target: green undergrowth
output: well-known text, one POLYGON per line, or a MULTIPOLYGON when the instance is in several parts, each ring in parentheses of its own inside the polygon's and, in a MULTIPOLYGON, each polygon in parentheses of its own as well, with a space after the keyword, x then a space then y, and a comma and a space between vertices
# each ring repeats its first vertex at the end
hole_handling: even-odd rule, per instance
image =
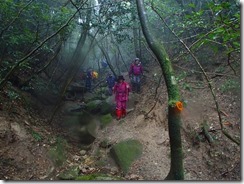
POLYGON ((83 181, 91 180, 89 181, 93 180, 97 180, 102 181, 100 180, 106 181, 119 180, 123 180, 123 179, 119 177, 106 174, 98 173, 95 173, 86 175, 79 176, 74 180, 85 180, 83 181))

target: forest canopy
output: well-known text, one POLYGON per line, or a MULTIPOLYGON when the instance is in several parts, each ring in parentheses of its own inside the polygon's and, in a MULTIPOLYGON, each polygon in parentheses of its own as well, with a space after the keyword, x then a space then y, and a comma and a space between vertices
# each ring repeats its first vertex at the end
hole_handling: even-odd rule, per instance
MULTIPOLYGON (((107 91, 107 75, 112 75, 116 78, 123 75, 128 83, 128 92, 140 96, 132 104, 143 109, 134 108, 129 111, 137 120, 141 118, 142 122, 150 120, 162 124, 167 118, 168 147, 170 147, 170 157, 171 161, 166 179, 176 179, 183 180, 187 170, 183 170, 185 155, 184 151, 188 150, 184 144, 190 140, 194 143, 190 146, 200 145, 201 140, 207 140, 211 146, 217 140, 210 135, 217 132, 224 136, 227 140, 234 144, 230 149, 236 150, 236 145, 240 147, 240 135, 236 133, 239 129, 240 113, 241 79, 241 2, 236 0, 132 0, 0 0, 0 112, 18 116, 22 113, 12 110, 16 108, 25 109, 29 113, 31 108, 35 109, 41 102, 43 109, 48 109, 48 115, 44 115, 46 119, 45 123, 50 127, 59 127, 65 118, 60 118, 66 113, 60 108, 71 102, 79 107, 69 111, 67 121, 71 124, 80 118, 84 121, 83 115, 94 116, 103 115, 98 119, 103 123, 100 127, 105 127, 109 121, 113 120, 115 110, 110 98, 114 93, 114 87, 107 91), (135 94, 130 88, 133 82, 130 72, 136 59, 143 68, 141 75, 142 93, 135 94), (187 127, 192 125, 182 123, 182 119, 187 123, 189 119, 182 117, 186 108, 194 103, 198 104, 192 110, 201 112, 191 114, 191 121, 199 115, 198 119, 191 128, 187 127), (88 90, 87 78, 88 72, 95 74, 88 90), (185 134, 181 135, 182 130, 185 134)), ((60 145, 64 146, 63 142, 57 139, 58 158, 51 148, 51 157, 63 159, 62 149, 58 149, 60 145)), ((44 140, 31 129, 30 134, 37 141, 44 140)), ((225 177, 226 173, 231 173, 233 169, 219 174, 221 179, 225 177)), ((92 132, 87 142, 91 142, 95 139, 92 132)), ((83 128, 72 127, 74 132, 83 128)), ((208 162, 209 167, 215 164, 208 162)), ((165 146, 166 141, 159 145, 165 146)), ((124 119, 128 121, 135 121, 131 119, 124 119)))

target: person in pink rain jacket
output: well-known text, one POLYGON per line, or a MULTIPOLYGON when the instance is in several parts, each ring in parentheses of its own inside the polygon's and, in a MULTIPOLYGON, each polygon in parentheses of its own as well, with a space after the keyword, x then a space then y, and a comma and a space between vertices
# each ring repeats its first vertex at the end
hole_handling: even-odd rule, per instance
POLYGON ((129 93, 130 91, 130 87, 128 83, 124 81, 126 80, 124 78, 121 74, 121 76, 118 76, 118 79, 116 84, 114 85, 113 90, 114 95, 115 93, 116 109, 116 113, 117 119, 118 121, 121 117, 125 117, 126 115, 126 103, 128 100, 129 93))

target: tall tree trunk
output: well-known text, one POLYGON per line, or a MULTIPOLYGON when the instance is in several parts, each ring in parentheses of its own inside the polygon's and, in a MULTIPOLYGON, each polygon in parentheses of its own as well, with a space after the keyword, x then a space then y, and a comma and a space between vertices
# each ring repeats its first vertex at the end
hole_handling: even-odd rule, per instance
POLYGON ((136 7, 133 6, 132 11, 132 21, 134 22, 133 29, 133 39, 135 51, 136 57, 140 58, 141 57, 140 53, 139 42, 138 27, 136 16, 136 7))
POLYGON ((72 81, 74 77, 77 73, 84 62, 87 56, 86 51, 88 52, 85 47, 85 43, 89 32, 90 28, 89 24, 91 20, 91 14, 92 12, 90 8, 87 12, 87 17, 86 22, 83 26, 83 31, 80 37, 73 55, 71 60, 72 62, 69 68, 63 84, 60 91, 60 95, 59 96, 56 104, 54 108, 53 113, 51 117, 49 122, 51 123, 54 117, 54 116, 59 108, 66 91, 69 85, 72 81))
POLYGON ((118 58, 121 57, 121 61, 123 62, 124 67, 125 67, 127 72, 129 72, 129 68, 128 68, 127 64, 126 64, 122 54, 121 53, 120 47, 117 41, 116 42, 112 36, 111 37, 112 43, 117 47, 118 53, 119 54, 118 58))
POLYGON ((180 98, 178 86, 177 86, 172 65, 166 52, 164 46, 160 42, 155 39, 150 30, 146 13, 143 0, 136 0, 139 17, 142 28, 142 31, 150 48, 153 52, 157 58, 160 64, 166 84, 167 88, 168 96, 168 118, 169 136, 170 140, 171 158, 171 165, 169 173, 165 179, 170 180, 183 180, 184 178, 183 161, 183 157, 181 139, 180 127, 181 121, 181 116, 180 116, 182 108, 178 108, 177 104, 182 104, 179 102, 180 98))

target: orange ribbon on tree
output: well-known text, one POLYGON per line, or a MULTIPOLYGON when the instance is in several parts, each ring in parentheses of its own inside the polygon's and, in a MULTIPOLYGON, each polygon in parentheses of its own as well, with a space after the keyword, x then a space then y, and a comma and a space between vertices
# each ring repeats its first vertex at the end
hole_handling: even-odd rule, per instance
POLYGON ((182 111, 183 109, 183 103, 179 101, 177 101, 176 104, 176 108, 178 111, 182 111))

